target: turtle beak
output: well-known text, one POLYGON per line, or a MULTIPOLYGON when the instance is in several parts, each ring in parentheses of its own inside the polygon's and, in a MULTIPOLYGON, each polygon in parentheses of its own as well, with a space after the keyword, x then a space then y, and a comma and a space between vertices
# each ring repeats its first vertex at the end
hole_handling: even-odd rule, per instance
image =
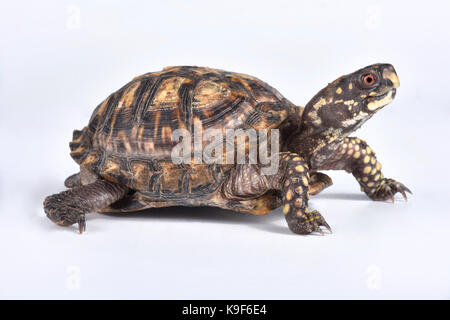
POLYGON ((382 73, 383 79, 387 80, 387 81, 391 87, 396 89, 397 88, 400 86, 400 82, 395 70, 392 66, 388 66, 390 67, 385 68, 382 73))

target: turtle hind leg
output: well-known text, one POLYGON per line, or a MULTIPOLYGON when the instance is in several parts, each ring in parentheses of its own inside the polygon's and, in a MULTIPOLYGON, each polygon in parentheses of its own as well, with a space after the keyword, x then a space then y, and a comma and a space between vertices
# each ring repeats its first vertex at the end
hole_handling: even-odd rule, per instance
POLYGON ((113 203, 126 196, 129 190, 126 186, 121 185, 101 179, 89 184, 76 186, 71 189, 47 197, 44 201, 44 210, 48 218, 59 225, 68 226, 78 222, 80 234, 85 230, 85 214, 91 212, 95 211, 108 206, 113 203))
POLYGON ((323 173, 319 172, 313 172, 310 177, 309 194, 312 195, 316 195, 318 194, 326 188, 332 185, 333 183, 331 178, 327 175, 323 173))
POLYGON ((81 185, 80 173, 77 173, 70 176, 64 181, 64 185, 68 188, 73 188, 81 185))

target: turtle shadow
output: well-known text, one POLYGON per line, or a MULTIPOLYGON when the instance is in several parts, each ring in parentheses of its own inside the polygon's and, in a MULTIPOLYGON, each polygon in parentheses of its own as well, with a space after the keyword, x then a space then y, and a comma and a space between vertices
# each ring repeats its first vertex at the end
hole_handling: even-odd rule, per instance
MULTIPOLYGON (((173 207, 153 208, 135 212, 126 213, 112 212, 90 215, 88 219, 100 219, 105 216, 114 219, 132 219, 141 220, 150 219, 162 221, 178 220, 179 221, 197 221, 213 223, 245 225, 255 229, 278 234, 297 236, 289 230, 282 213, 280 209, 274 210, 268 214, 264 215, 255 215, 228 210, 215 207, 209 207, 205 206, 197 207, 191 207, 175 206, 173 207)), ((322 193, 312 198, 316 200, 341 200, 364 201, 371 201, 366 195, 355 193, 322 193)), ((42 203, 47 195, 43 190, 53 190, 64 189, 60 181, 55 180, 47 183, 48 188, 41 188, 34 190, 32 197, 42 203)))
POLYGON ((217 208, 204 206, 200 207, 191 207, 176 206, 172 207, 147 209, 142 211, 126 213, 106 212, 101 213, 96 217, 101 218, 101 215, 113 218, 128 218, 140 220, 152 219, 153 220, 163 220, 167 221, 171 220, 186 221, 198 221, 216 223, 246 225, 255 228, 275 233, 284 234, 291 234, 287 225, 278 225, 278 223, 285 224, 283 215, 277 209, 266 215, 255 215, 217 208))
POLYGON ((364 194, 360 193, 324 193, 318 195, 313 198, 316 199, 337 200, 344 200, 363 201, 373 201, 364 194))
MULTIPOLYGON (((265 215, 256 215, 228 210, 215 207, 202 206, 198 207, 174 206, 172 207, 153 208, 135 212, 124 213, 118 212, 105 212, 97 214, 90 214, 88 218, 90 220, 101 219, 107 217, 115 219, 129 219, 144 220, 148 219, 164 221, 176 220, 181 221, 196 221, 227 224, 243 225, 270 232, 281 234, 291 234, 284 220, 284 216, 279 209, 273 211, 265 215)), ((46 182, 44 186, 41 184, 30 192, 33 204, 36 204, 41 209, 46 196, 62 191, 66 189, 60 180, 56 179, 46 182), (53 190, 51 192, 44 190, 53 190)), ((30 210, 34 216, 35 210, 30 210)))

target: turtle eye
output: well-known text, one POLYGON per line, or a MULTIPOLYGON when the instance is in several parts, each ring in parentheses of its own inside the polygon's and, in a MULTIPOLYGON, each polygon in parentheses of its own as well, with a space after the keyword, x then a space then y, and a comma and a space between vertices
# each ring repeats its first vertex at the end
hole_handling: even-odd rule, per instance
POLYGON ((367 73, 362 76, 362 81, 365 86, 370 87, 376 84, 377 80, 377 76, 372 73, 367 73))

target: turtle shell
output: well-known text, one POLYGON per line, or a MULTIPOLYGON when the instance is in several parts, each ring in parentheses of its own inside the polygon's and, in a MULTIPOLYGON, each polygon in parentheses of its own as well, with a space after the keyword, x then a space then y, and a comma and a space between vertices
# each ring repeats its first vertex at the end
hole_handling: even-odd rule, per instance
POLYGON ((260 80, 251 76, 203 67, 167 67, 159 72, 147 73, 136 78, 111 95, 97 107, 93 113, 88 126, 81 131, 75 130, 73 140, 70 144, 71 155, 78 164, 108 180, 124 184, 153 199, 177 199, 203 196, 214 192, 223 181, 230 167, 225 165, 207 164, 175 165, 171 160, 172 147, 178 143, 172 141, 172 133, 177 129, 185 129, 193 133, 195 125, 200 124, 203 131, 210 128, 221 130, 225 135, 225 130, 242 128, 269 129, 278 127, 296 107, 276 90, 260 80))

